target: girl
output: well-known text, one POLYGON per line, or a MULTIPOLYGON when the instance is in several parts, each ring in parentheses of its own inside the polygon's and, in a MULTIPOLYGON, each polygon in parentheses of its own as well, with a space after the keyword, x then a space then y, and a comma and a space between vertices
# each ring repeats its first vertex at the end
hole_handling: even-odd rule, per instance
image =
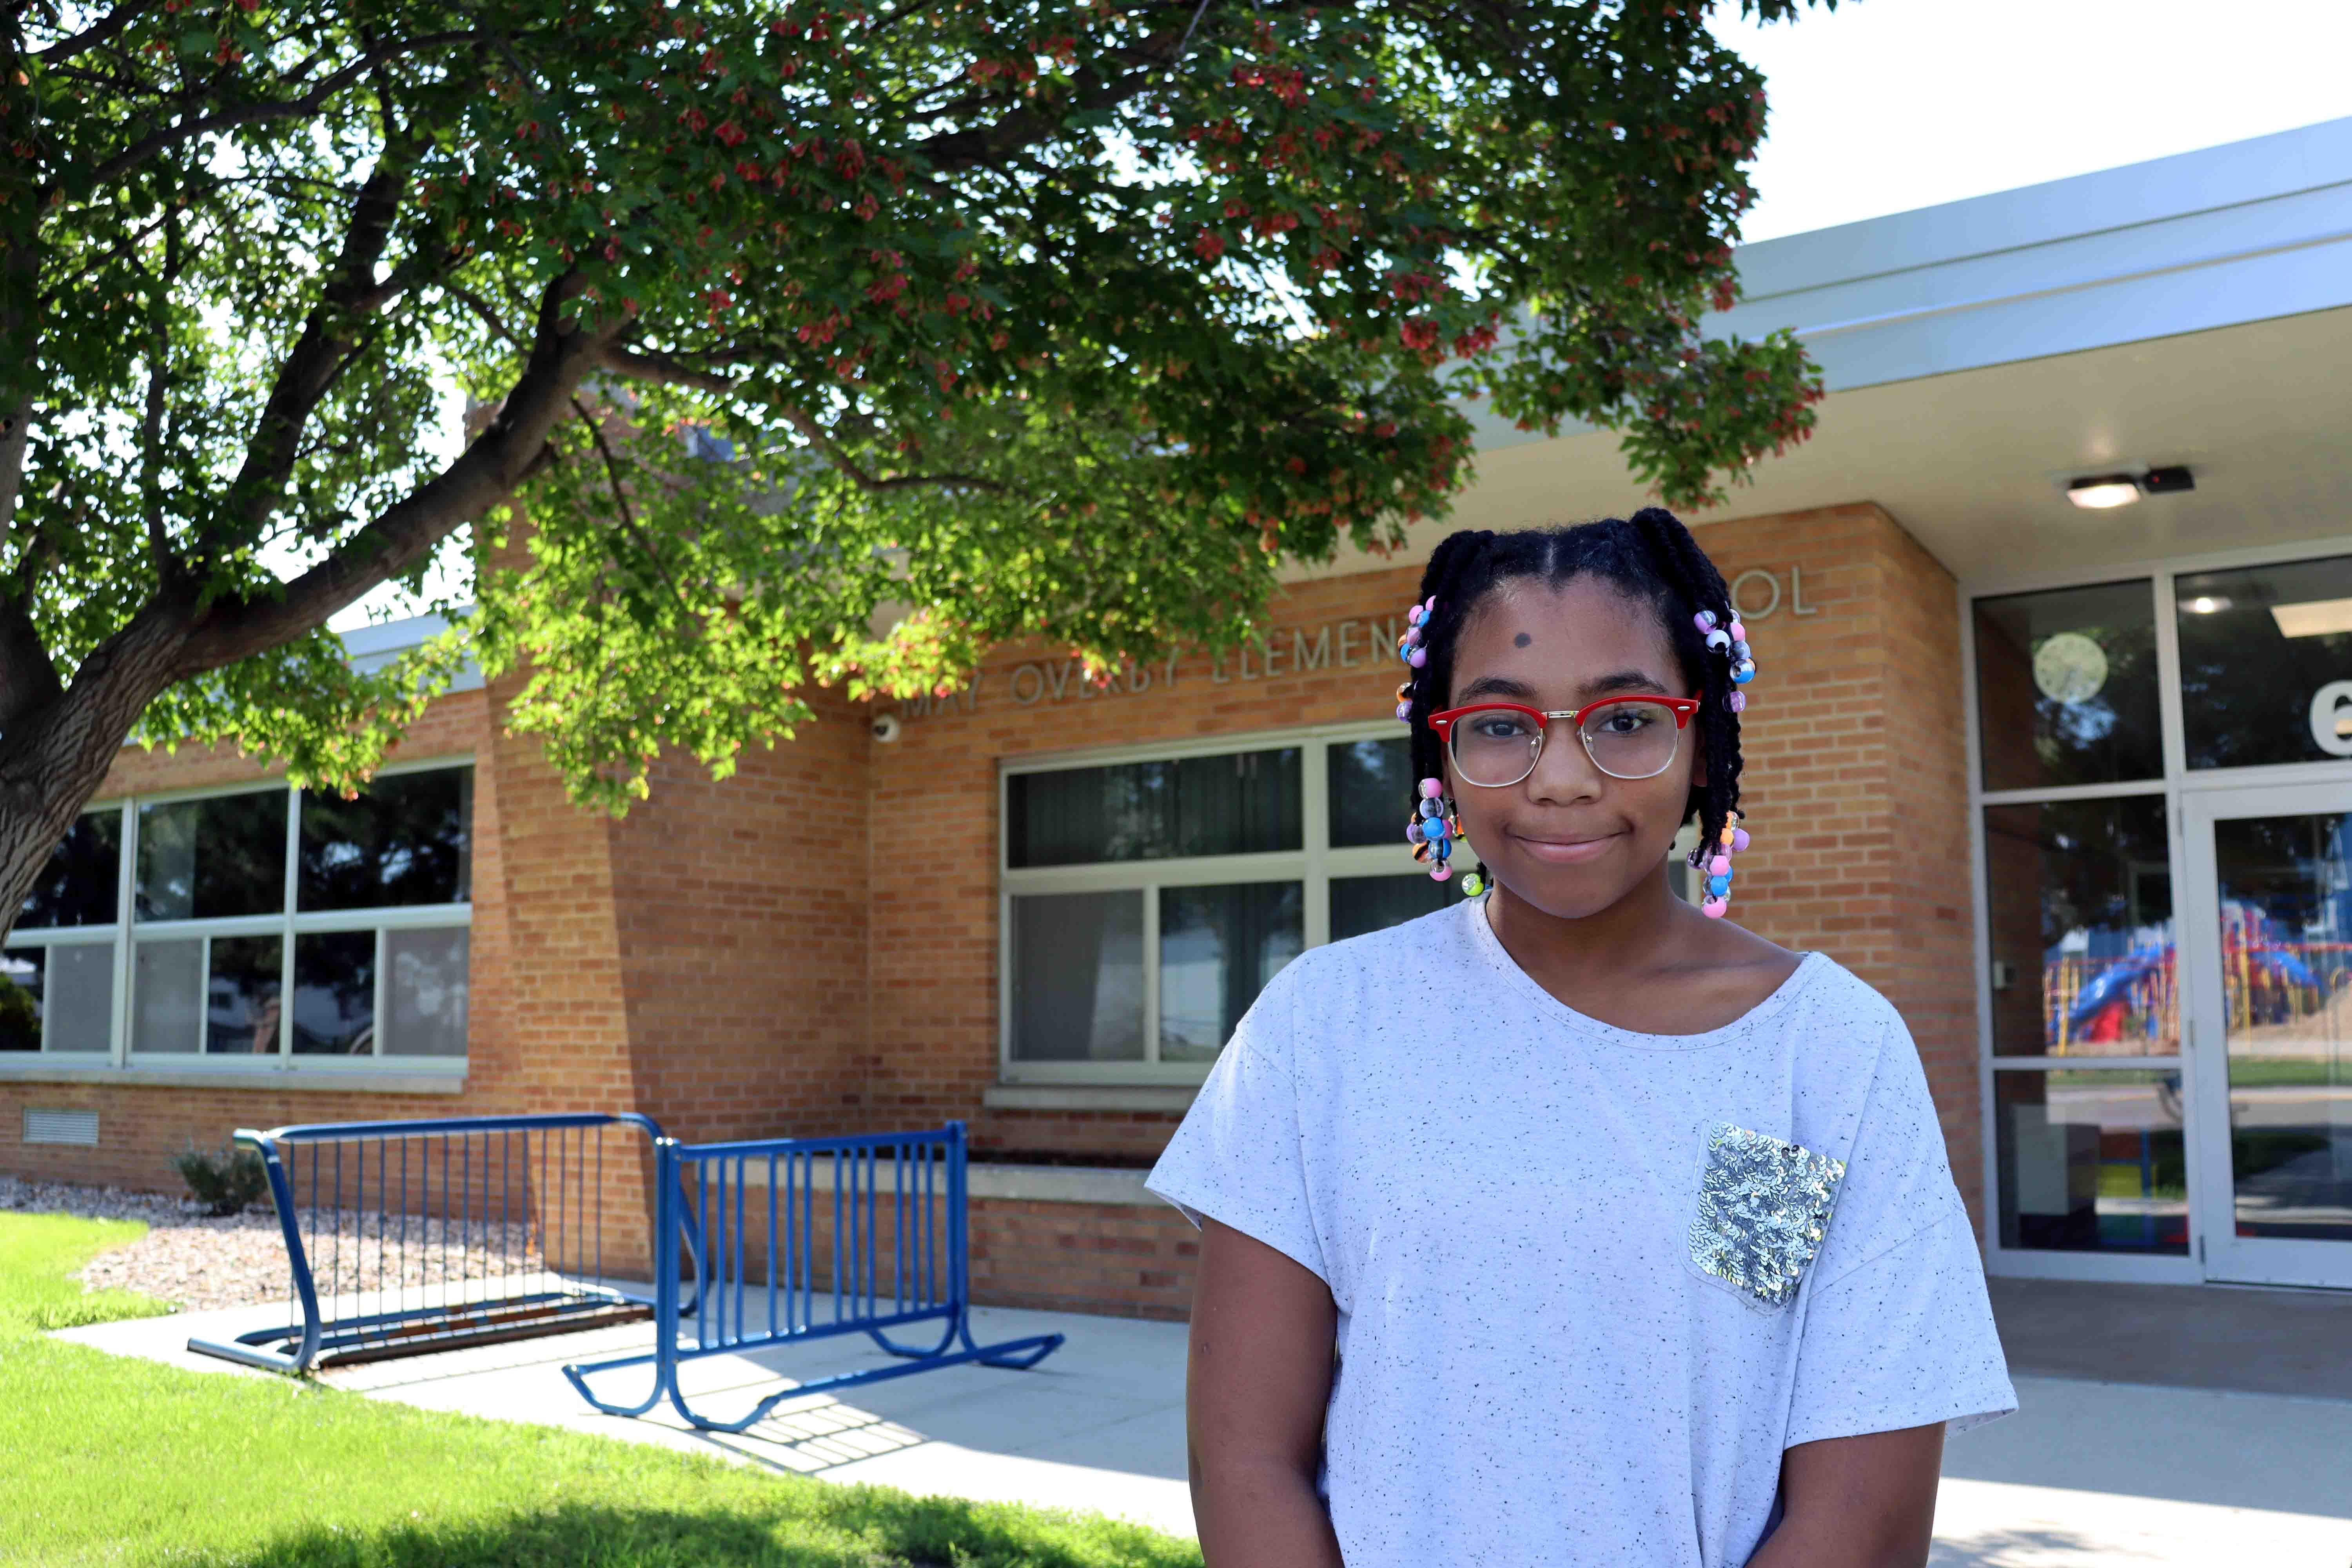
POLYGON ((1653 509, 1571 529, 1453 534, 1431 557, 1402 651, 1417 789, 1408 839, 1439 880, 1475 845, 1467 900, 1404 925, 1309 952, 1280 973, 1249 1010, 1150 1181, 1203 1230, 1191 1335, 1189 1404, 1192 1492, 1208 1568, 1882 1568, 1927 1561, 1943 1434, 2014 1409, 1975 1246, 1916 1050, 1895 1008, 1830 958, 1788 952, 1723 920, 1739 848, 1739 714, 1755 665, 1719 574, 1673 515, 1653 509), (1679 828, 1698 816, 1705 906, 1674 897, 1664 865, 1679 828))

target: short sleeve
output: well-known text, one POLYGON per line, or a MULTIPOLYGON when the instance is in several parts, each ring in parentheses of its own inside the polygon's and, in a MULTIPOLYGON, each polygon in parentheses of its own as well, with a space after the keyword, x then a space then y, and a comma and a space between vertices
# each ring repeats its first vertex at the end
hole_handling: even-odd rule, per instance
POLYGON ((2009 1413, 2016 1406, 1967 1210, 1952 1180, 1942 1131, 1916 1047, 1898 1015, 1886 1006, 1880 1052, 1804 1312, 1786 1445, 1947 1422, 1957 1431, 2009 1413))
POLYGON ((1179 1207, 1197 1226, 1205 1215, 1275 1248, 1329 1283, 1330 1279, 1313 1217, 1297 1094, 1290 1075, 1255 1037, 1267 1027, 1276 990, 1270 986, 1223 1050, 1183 1121, 1146 1181, 1148 1189, 1179 1207))
POLYGON ((1956 1209, 1814 1291, 1801 1341, 1785 1446, 1947 1422, 1954 1433, 2006 1415, 2018 1407, 1988 1300, 1979 1254, 1963 1209, 1956 1209))

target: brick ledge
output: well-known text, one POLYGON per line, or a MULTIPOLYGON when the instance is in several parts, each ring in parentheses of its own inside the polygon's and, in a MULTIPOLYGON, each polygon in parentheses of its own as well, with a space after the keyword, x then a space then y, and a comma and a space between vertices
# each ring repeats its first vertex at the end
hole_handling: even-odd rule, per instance
MULTIPOLYGON (((978 1200, 1063 1203, 1159 1208, 1165 1202, 1144 1189, 1145 1171, 1126 1168, 1021 1164, 973 1162, 967 1165, 967 1196, 978 1200)), ((834 1186, 834 1163, 822 1156, 803 1166, 811 1192, 831 1192, 834 1186)), ((870 1180, 876 1192, 889 1194, 897 1191, 896 1164, 879 1160, 859 1180, 870 1180)), ((746 1158, 740 1163, 740 1180, 746 1188, 765 1188, 768 1175, 764 1158, 746 1158)))
POLYGON ((239 1089, 304 1092, 351 1092, 450 1096, 463 1093, 467 1080, 463 1074, 386 1070, 331 1071, 294 1069, 237 1070, 173 1069, 105 1065, 78 1066, 0 1062, 0 1084, 93 1084, 139 1088, 239 1089))
POLYGON ((984 1089, 982 1103, 989 1110, 1055 1110, 1158 1111, 1181 1114, 1189 1110, 1199 1091, 1195 1085, 1077 1085, 995 1084, 984 1089))

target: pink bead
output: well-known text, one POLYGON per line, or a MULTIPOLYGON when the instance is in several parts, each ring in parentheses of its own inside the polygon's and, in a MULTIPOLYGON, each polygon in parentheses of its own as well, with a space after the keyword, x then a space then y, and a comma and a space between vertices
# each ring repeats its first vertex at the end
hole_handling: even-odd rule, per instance
POLYGON ((1727 706, 1731 712, 1738 713, 1744 711, 1748 704, 1746 693, 1734 690, 1728 697, 1727 706))
POLYGON ((1441 862, 1432 869, 1430 875, 1433 880, 1442 882, 1448 880, 1452 875, 1450 867, 1441 862))
POLYGON ((1701 904, 1702 913, 1711 919, 1720 919, 1726 914, 1728 901, 1718 899, 1708 899, 1701 904))
POLYGON ((1418 605, 1409 609, 1406 618, 1407 626, 1421 626, 1425 613, 1418 605))
POLYGON ((1429 777, 1419 781, 1418 793, 1422 798, 1433 800, 1441 797, 1444 793, 1444 786, 1440 778, 1429 777))
POLYGON ((1735 852, 1745 850, 1749 846, 1750 837, 1745 828, 1735 828, 1732 839, 1732 847, 1735 852))
POLYGON ((1728 627, 1729 636, 1736 641, 1748 641, 1746 629, 1740 620, 1733 619, 1728 627))
POLYGON ((1414 668, 1423 668, 1427 662, 1428 653, 1425 647, 1416 646, 1412 647, 1407 657, 1407 662, 1414 668))
POLYGON ((1709 861, 1708 869, 1711 875, 1719 876, 1728 874, 1732 868, 1730 859, 1726 856, 1718 854, 1709 861))
POLYGON ((1713 616, 1706 612, 1702 611, 1696 614, 1693 618, 1695 626, 1703 633, 1714 629, 1713 616))

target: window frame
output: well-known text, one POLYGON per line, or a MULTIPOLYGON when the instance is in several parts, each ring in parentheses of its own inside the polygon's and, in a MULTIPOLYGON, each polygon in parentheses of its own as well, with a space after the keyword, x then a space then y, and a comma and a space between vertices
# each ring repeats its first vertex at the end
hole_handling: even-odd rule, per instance
MULTIPOLYGON (((1330 884, 1334 879, 1381 876, 1425 879, 1427 871, 1414 863, 1402 832, 1409 804, 1399 800, 1395 843, 1349 847, 1330 846, 1328 750, 1335 745, 1403 738, 1393 717, 1319 726, 1247 731, 1097 749, 1041 752, 997 760, 996 804, 998 1082, 1024 1086, 1197 1087, 1214 1063, 1159 1061, 1160 889, 1295 879, 1302 884, 1302 952, 1330 942, 1330 884), (1010 779, 1016 775, 1262 751, 1291 746, 1301 749, 1301 848, 1291 851, 1023 868, 1010 867, 1010 779), (1146 1056, 1140 1061, 1020 1061, 1013 1057, 1012 900, 1024 895, 1129 890, 1142 893, 1146 1056)), ((1687 825, 1677 836, 1674 852, 1686 855, 1697 841, 1696 827, 1687 825)))
MULTIPOLYGON (((299 875, 301 789, 281 778, 151 791, 98 803, 79 815, 110 809, 120 814, 116 921, 107 925, 13 929, 5 940, 9 949, 114 943, 113 989, 109 1043, 104 1050, 9 1052, 0 1058, 0 1077, 12 1068, 106 1066, 147 1071, 201 1072, 230 1077, 293 1071, 321 1078, 399 1072, 463 1079, 471 1056, 415 1057, 383 1053, 382 1026, 390 998, 385 961, 386 933, 402 930, 471 930, 473 901, 303 913, 296 909, 299 875), (139 920, 134 905, 141 807, 193 800, 272 793, 285 800, 285 850, 280 911, 269 914, 186 920, 139 920), (205 999, 200 1000, 194 1050, 140 1051, 131 1048, 136 950, 140 941, 198 940, 199 975, 209 975, 210 943, 215 938, 276 935, 281 942, 278 1049, 264 1056, 212 1055, 202 1050, 205 999), (375 933, 373 1047, 366 1055, 298 1055, 293 1051, 292 963, 297 936, 362 930, 375 933)), ((391 763, 374 773, 375 779, 464 768, 478 772, 475 755, 466 752, 391 763)))
POLYGON ((2191 770, 2187 763, 2176 583, 2180 576, 2352 554, 2352 534, 2332 534, 2311 540, 2097 564, 1956 584, 1969 821, 1983 1200, 1979 1238, 1989 1272, 2003 1276, 2183 1284, 2205 1282, 2203 1184, 2211 1179, 2196 1127, 2183 1130, 2189 1191, 2189 1249, 2185 1258, 2006 1247, 2000 1237, 1997 1073, 2018 1071, 2193 1071, 2199 1047, 2183 988, 2179 1055, 2128 1057, 1994 1055, 1986 812, 1989 807, 2158 795, 2164 803, 2177 950, 2186 944, 2190 880, 2183 801, 2205 792, 2344 780, 2348 763, 2330 760, 2191 770), (1979 600, 2101 584, 2143 583, 2154 606, 2161 770, 2155 777, 2113 783, 1997 790, 1984 788, 1975 606, 1979 600))
POLYGON ((1412 861, 1402 831, 1407 805, 1400 799, 1396 845, 1330 847, 1328 748, 1334 744, 1401 738, 1401 726, 1391 718, 1272 731, 1255 731, 1093 750, 1041 752, 997 760, 997 1005, 999 1082, 1022 1085, 1198 1086, 1213 1063, 1159 1061, 1160 891, 1162 888, 1286 881, 1302 884, 1302 952, 1329 942, 1329 882, 1335 878, 1388 875, 1425 876, 1412 861), (1026 868, 1010 867, 1010 781, 1012 776, 1294 747, 1300 749, 1301 846, 1297 850, 1026 868), (1020 1061, 1013 1054, 1013 899, 1025 895, 1138 890, 1143 898, 1144 1059, 1120 1062, 1020 1061))

